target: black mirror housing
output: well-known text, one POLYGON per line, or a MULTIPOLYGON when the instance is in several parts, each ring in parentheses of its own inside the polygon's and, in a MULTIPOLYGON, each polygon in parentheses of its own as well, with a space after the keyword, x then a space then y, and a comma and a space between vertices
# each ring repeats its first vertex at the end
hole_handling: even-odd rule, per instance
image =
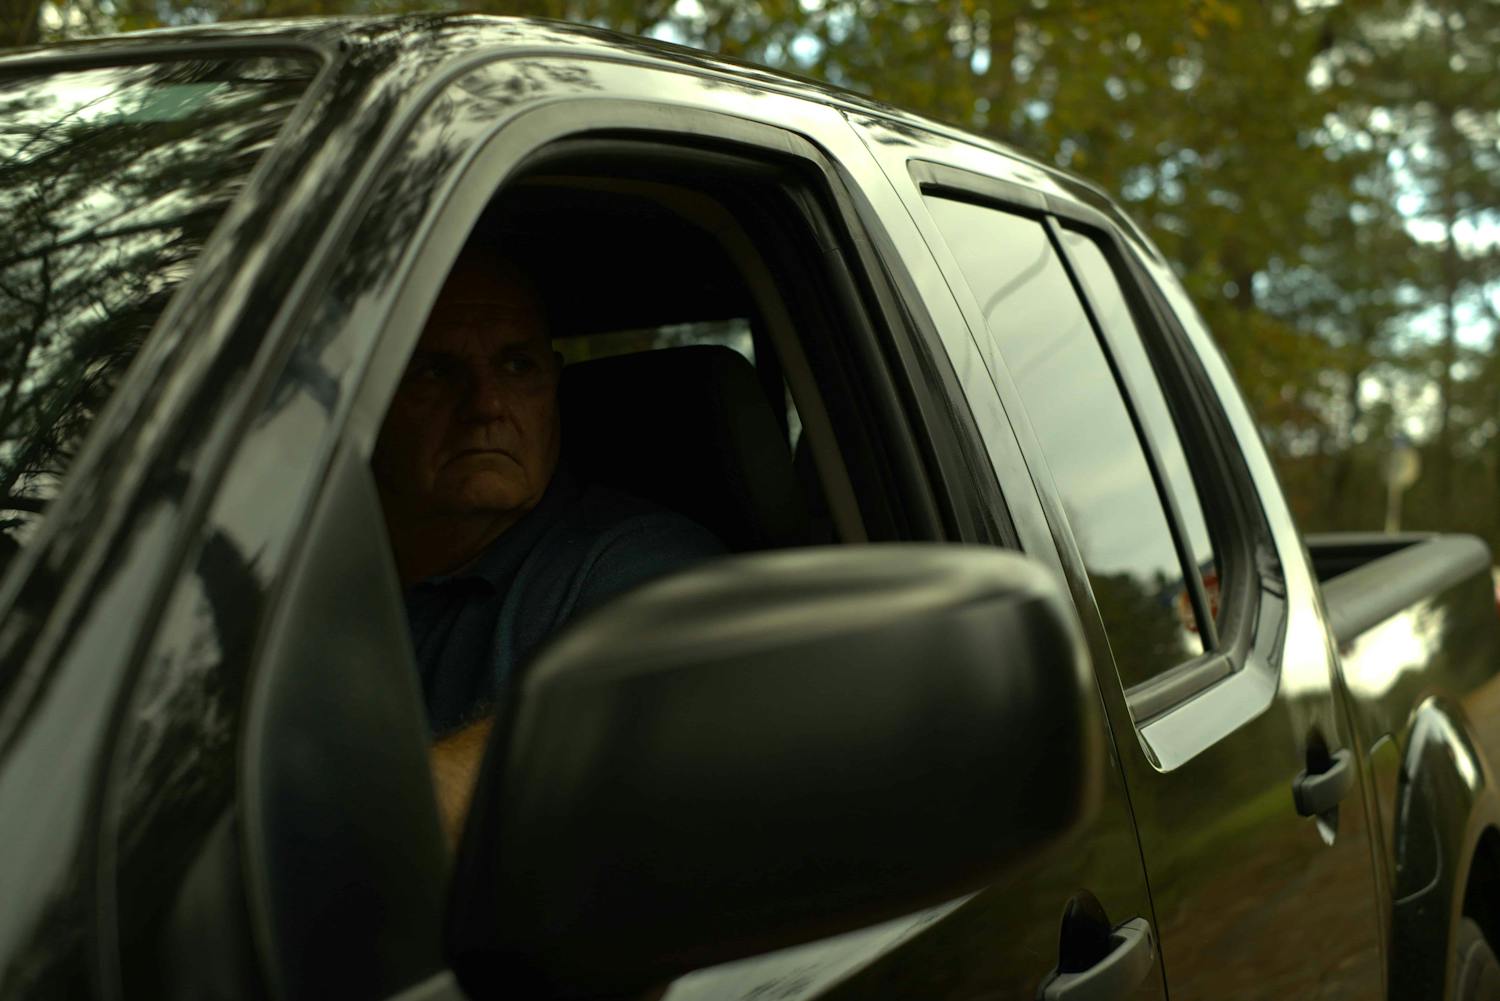
POLYGON ((1081 825, 1092 809, 1104 765, 1095 687, 1072 603, 1052 573, 1021 555, 972 546, 887 545, 803 550, 730 558, 637 589, 563 633, 532 666, 493 735, 458 863, 449 924, 449 953, 461 981, 475 996, 596 997, 628 992, 705 966, 861 927, 971 892, 1022 865, 1081 825))

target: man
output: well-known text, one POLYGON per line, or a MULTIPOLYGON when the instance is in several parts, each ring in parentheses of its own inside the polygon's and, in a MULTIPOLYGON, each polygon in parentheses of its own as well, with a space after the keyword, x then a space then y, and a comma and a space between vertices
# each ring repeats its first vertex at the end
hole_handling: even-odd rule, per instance
POLYGON ((386 417, 372 460, 406 603, 430 727, 436 739, 431 759, 440 807, 450 839, 460 831, 490 727, 491 711, 513 673, 555 629, 573 617, 637 583, 724 551, 716 539, 697 524, 634 497, 577 482, 563 461, 557 394, 562 359, 551 348, 544 310, 535 291, 513 263, 471 241, 454 266, 435 304, 386 417))

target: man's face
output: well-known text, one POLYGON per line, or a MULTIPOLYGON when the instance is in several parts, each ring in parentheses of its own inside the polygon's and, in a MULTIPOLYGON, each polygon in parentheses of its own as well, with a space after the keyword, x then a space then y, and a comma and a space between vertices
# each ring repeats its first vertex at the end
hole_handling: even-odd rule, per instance
POLYGON ((461 258, 443 287, 400 384, 377 442, 372 465, 391 514, 412 518, 522 515, 539 501, 555 471, 560 443, 557 391, 559 364, 549 344, 544 318, 531 290, 497 261, 477 256, 461 258))

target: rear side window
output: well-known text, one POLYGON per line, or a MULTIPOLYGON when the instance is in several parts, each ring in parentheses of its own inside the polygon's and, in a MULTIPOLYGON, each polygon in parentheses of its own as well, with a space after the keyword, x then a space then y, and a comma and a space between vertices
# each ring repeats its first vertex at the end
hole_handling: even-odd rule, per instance
POLYGON ((42 513, 61 487, 78 447, 225 210, 290 113, 317 69, 313 62, 281 57, 250 57, 102 67, 60 73, 0 76, 0 211, 7 233, 0 255, 0 565, 25 545, 42 513))
POLYGON ((993 343, 1015 381, 1053 477, 1087 572, 1122 681, 1129 688, 1204 652, 1204 642, 1173 533, 1134 422, 1105 353, 1043 223, 970 203, 928 196, 926 202, 982 311, 993 343))
POLYGON ((1066 229, 1060 231, 1068 256, 1084 286, 1111 351, 1121 369, 1142 373, 1142 377, 1131 384, 1131 397, 1141 421, 1155 445, 1158 468, 1173 492, 1176 516, 1191 564, 1196 568, 1213 618, 1222 625, 1221 575, 1218 556, 1212 542, 1191 468, 1159 382, 1155 380, 1140 332, 1118 280, 1103 250, 1090 235, 1066 229))

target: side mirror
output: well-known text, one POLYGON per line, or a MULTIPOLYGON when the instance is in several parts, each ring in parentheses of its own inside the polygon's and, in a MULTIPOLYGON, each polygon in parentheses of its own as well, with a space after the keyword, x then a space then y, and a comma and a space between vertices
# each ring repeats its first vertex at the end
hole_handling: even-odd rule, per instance
POLYGON ((1079 827, 1092 810, 1104 764, 1095 687, 1072 604, 1050 571, 1015 553, 959 546, 889 545, 799 550, 726 559, 634 590, 565 632, 537 659, 493 734, 455 875, 447 945, 459 979, 475 997, 590 997, 623 995, 695 969, 865 926, 966 894, 1002 877, 1079 827))

